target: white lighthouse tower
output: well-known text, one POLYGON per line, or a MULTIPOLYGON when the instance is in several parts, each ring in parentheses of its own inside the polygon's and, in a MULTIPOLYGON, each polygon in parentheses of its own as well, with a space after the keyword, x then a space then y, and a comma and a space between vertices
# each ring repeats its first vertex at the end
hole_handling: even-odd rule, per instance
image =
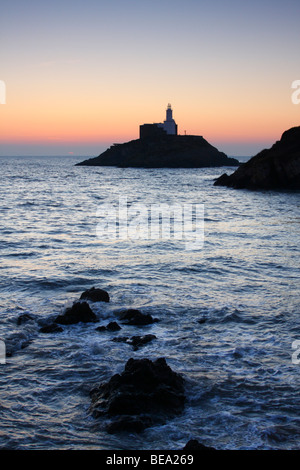
POLYGON ((166 112, 166 119, 163 124, 163 128, 166 132, 167 134, 176 135, 177 135, 177 124, 176 124, 172 114, 173 112, 171 106, 171 105, 169 102, 166 112))
POLYGON ((162 136, 166 134, 171 135, 177 135, 177 125, 172 115, 173 112, 170 104, 169 103, 166 112, 166 119, 163 123, 159 123, 147 124, 140 125, 140 138, 148 138, 158 136, 162 136))

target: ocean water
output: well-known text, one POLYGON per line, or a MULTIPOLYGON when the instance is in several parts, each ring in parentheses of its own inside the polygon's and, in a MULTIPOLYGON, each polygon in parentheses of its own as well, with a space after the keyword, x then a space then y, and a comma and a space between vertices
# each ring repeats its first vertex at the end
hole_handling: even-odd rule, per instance
POLYGON ((30 158, 1 158, 0 186, 0 234, 1 254, 0 277, 1 338, 6 347, 5 364, 0 364, 0 448, 36 450, 41 449, 152 449, 181 449, 190 438, 219 449, 298 449, 300 444, 300 366, 295 341, 300 341, 300 278, 299 265, 300 243, 300 192, 251 191, 214 187, 213 180, 225 171, 232 172, 235 168, 179 169, 132 169, 76 167, 75 163, 85 159, 72 157, 30 158), (182 414, 164 424, 146 429, 143 433, 112 435, 105 431, 105 418, 95 419, 89 414, 90 388, 123 370, 129 357, 166 358, 168 365, 185 377, 186 405, 182 414), (204 245, 188 250, 183 240, 141 237, 134 239, 99 238, 96 229, 99 222, 99 210, 105 203, 115 207, 121 197, 126 197, 129 204, 204 204, 204 245), (80 297, 82 291, 93 286, 103 288, 110 293, 111 303, 90 304, 100 320, 97 324, 66 325, 61 333, 43 334, 39 329, 80 297), (159 319, 158 323, 142 327, 125 326, 118 332, 97 332, 95 328, 117 319, 116 311, 132 306, 159 319), (129 344, 111 341, 118 335, 127 336, 148 334, 156 334, 156 339, 135 352, 129 344), (28 313, 31 319, 18 325, 18 317, 28 313))

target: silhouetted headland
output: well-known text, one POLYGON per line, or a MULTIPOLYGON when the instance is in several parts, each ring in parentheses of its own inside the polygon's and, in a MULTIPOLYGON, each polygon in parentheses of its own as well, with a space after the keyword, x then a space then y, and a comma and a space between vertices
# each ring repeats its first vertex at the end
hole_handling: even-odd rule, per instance
POLYGON ((231 175, 224 174, 215 181, 215 185, 231 187, 238 189, 269 189, 300 190, 300 126, 285 131, 282 135, 280 141, 278 141, 269 149, 264 149, 247 162, 243 164, 231 175))
POLYGON ((139 167, 148 168, 194 168, 209 167, 232 166, 239 166, 238 160, 228 157, 210 144, 202 136, 186 135, 173 135, 160 135, 146 137, 120 144, 115 144, 97 157, 86 160, 76 165, 95 166, 139 167))

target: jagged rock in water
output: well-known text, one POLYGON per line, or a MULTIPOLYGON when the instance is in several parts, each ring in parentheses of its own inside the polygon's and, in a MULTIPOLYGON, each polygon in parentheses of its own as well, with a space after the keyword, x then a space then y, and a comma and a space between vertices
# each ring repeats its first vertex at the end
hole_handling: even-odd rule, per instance
POLYGON ((81 322, 85 323, 90 322, 97 322, 97 317, 91 309, 87 302, 75 302, 71 307, 67 308, 63 314, 56 317, 54 321, 56 323, 65 325, 74 324, 81 322))
POLYGON ((195 439, 190 439, 192 440, 189 440, 183 449, 184 451, 194 453, 202 451, 215 451, 216 449, 212 447, 206 446, 200 443, 199 442, 199 441, 195 439))
POLYGON ((289 129, 284 132, 280 140, 275 143, 270 149, 265 149, 252 158, 247 162, 243 164, 231 175, 224 174, 217 179, 214 184, 220 186, 232 187, 238 189, 246 188, 247 189, 257 189, 300 190, 300 126, 289 129))
POLYGON ((121 144, 115 144, 97 157, 86 160, 77 164, 76 166, 106 166, 129 167, 158 168, 195 168, 208 167, 231 166, 239 166, 238 160, 228 157, 210 144, 201 136, 185 135, 163 135, 165 136, 143 138, 134 140, 121 144))
POLYGON ((119 312, 119 320, 128 325, 134 325, 138 326, 151 324, 157 322, 158 320, 159 319, 154 318, 149 314, 144 314, 138 310, 136 309, 129 309, 119 312))
POLYGON ((90 410, 95 417, 104 416, 116 417, 109 426, 109 432, 124 430, 131 430, 135 428, 137 433, 145 427, 152 424, 164 422, 168 418, 173 417, 183 411, 185 401, 184 386, 184 380, 182 376, 171 369, 167 364, 164 358, 160 358, 154 361, 154 362, 146 358, 142 359, 131 359, 127 361, 124 371, 120 374, 113 375, 109 381, 100 385, 91 391, 91 405, 90 410), (126 416, 133 417, 128 421, 126 416), (128 422, 128 428, 126 424, 127 420, 128 422))
POLYGON ((83 300, 90 300, 94 302, 102 301, 105 302, 109 302, 110 298, 109 299, 109 295, 105 290, 98 288, 92 287, 82 293, 80 299, 83 300))

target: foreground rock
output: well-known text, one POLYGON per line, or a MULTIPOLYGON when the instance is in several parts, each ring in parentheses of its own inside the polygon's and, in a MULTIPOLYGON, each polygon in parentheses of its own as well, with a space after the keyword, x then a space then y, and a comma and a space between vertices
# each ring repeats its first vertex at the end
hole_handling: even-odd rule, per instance
POLYGON ((231 175, 224 174, 216 180, 215 185, 232 187, 239 189, 243 188, 250 189, 275 189, 300 190, 300 127, 295 127, 284 132, 280 140, 275 143, 270 149, 263 150, 247 162, 243 164, 231 175))
POLYGON ((95 302, 101 301, 105 302, 109 302, 110 301, 109 294, 104 290, 99 288, 91 287, 93 288, 89 289, 82 293, 80 299, 89 300, 95 302))
POLYGON ((56 323, 65 325, 74 324, 81 322, 85 323, 90 322, 97 322, 97 317, 91 309, 87 302, 76 302, 69 308, 67 308, 64 314, 58 316, 54 321, 56 323))
POLYGON ((158 318, 154 318, 149 314, 144 314, 138 310, 136 309, 129 309, 119 312, 119 318, 122 323, 129 325, 136 325, 136 326, 152 324, 153 323, 158 322, 158 318))
POLYGON ((202 136, 184 135, 166 135, 164 136, 143 138, 120 144, 115 144, 97 157, 89 159, 77 164, 77 166, 83 165, 88 166, 106 166, 129 167, 158 168, 168 167, 169 168, 195 168, 208 167, 231 166, 239 166, 238 160, 228 157, 210 144, 202 136))
POLYGON ((193 453, 203 451, 215 451, 216 449, 212 447, 206 446, 198 442, 200 441, 193 439, 189 440, 191 441, 188 441, 184 448, 182 450, 193 453))
POLYGON ((181 375, 173 371, 167 364, 164 358, 160 358, 154 361, 147 359, 131 359, 126 363, 124 371, 120 374, 116 374, 106 383, 104 383, 91 391, 91 405, 90 410, 95 417, 104 416, 114 417, 115 419, 108 425, 108 432, 131 431, 140 432, 147 427, 157 423, 162 423, 168 418, 173 417, 183 411, 185 398, 184 393, 184 381, 181 375))

